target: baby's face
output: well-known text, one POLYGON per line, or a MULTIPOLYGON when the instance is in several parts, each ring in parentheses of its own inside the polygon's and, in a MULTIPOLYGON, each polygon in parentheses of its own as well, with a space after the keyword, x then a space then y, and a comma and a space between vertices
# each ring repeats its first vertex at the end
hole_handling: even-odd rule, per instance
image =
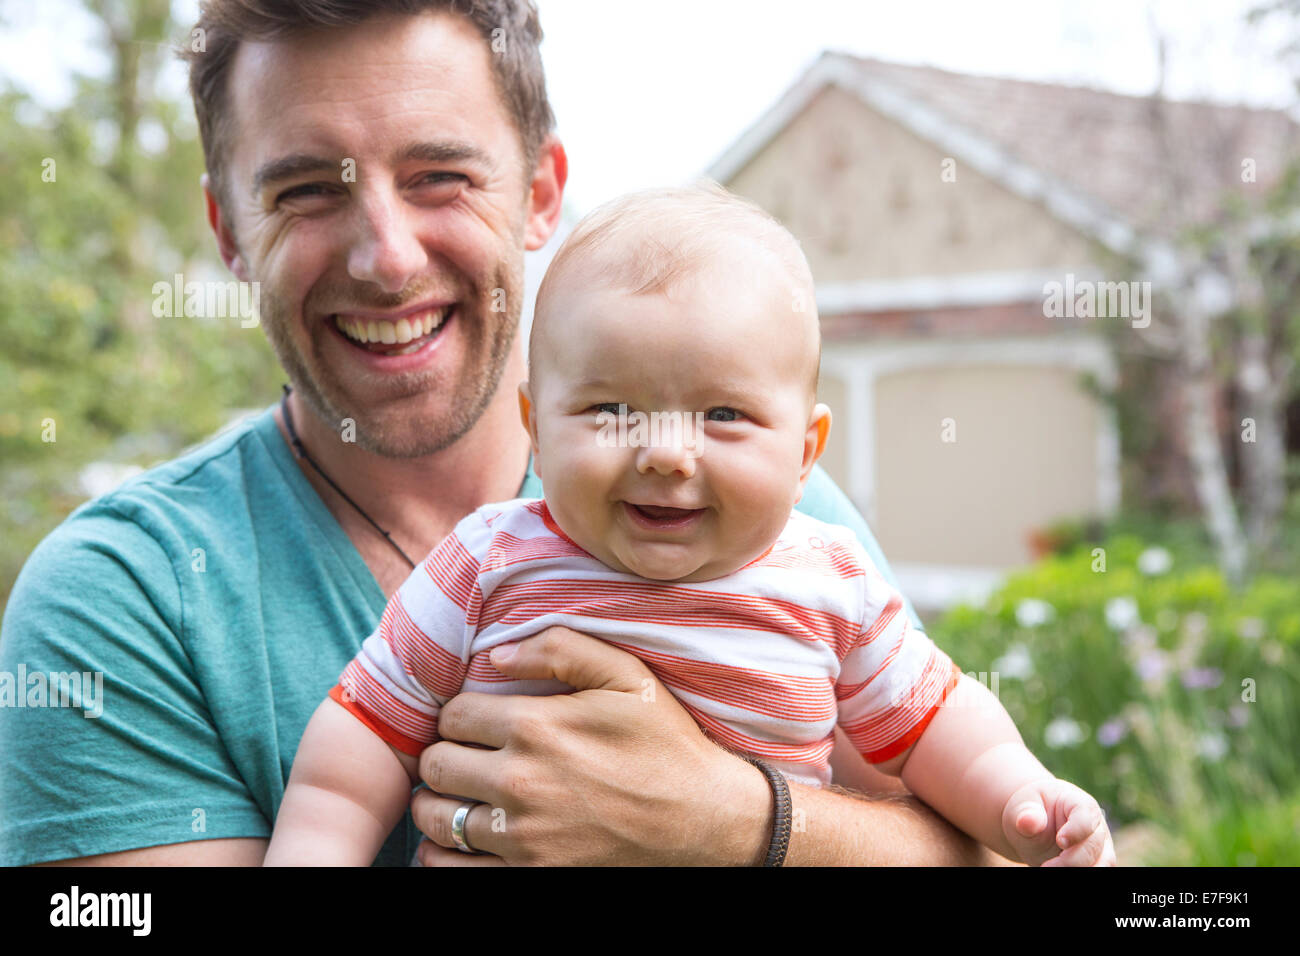
POLYGON ((665 294, 638 295, 575 281, 552 296, 544 334, 534 354, 534 380, 521 388, 521 405, 534 440, 534 466, 542 480, 549 510, 568 537, 611 568, 658 580, 702 581, 731 573, 763 554, 784 526, 824 442, 830 413, 809 401, 809 371, 816 358, 815 318, 795 312, 791 295, 759 272, 711 271, 679 281, 665 294))

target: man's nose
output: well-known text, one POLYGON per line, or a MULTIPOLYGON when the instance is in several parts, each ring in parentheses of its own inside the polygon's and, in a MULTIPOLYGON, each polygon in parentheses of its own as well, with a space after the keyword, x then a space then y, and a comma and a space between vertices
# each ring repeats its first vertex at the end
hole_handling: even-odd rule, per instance
POLYGON ((695 472, 694 456, 684 441, 678 439, 644 446, 638 450, 637 467, 639 473, 646 474, 653 471, 665 476, 680 475, 685 478, 692 478, 695 472))
POLYGON ((390 191, 375 189, 362 194, 355 208, 355 236, 348 255, 348 271, 353 278, 374 283, 387 293, 394 294, 401 292, 413 278, 421 273, 428 264, 428 257, 398 197, 390 191))

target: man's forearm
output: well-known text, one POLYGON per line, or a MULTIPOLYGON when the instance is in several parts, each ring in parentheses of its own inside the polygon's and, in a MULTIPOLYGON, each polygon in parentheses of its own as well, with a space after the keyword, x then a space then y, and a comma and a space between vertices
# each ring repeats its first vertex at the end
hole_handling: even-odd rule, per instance
POLYGON ((790 866, 847 865, 912 866, 1004 865, 1008 863, 947 822, 914 796, 869 797, 836 787, 822 789, 794 784, 790 786, 793 807, 794 825, 786 861, 790 866))

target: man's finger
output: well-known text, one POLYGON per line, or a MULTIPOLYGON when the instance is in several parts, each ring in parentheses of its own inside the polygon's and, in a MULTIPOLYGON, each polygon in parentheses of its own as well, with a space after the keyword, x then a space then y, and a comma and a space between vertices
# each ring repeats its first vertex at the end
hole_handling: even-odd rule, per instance
POLYGON ((539 698, 514 695, 502 695, 468 692, 457 695, 439 711, 437 730, 440 738, 466 744, 479 744, 496 749, 504 748, 510 741, 510 731, 521 718, 536 712, 539 698))
POLYGON ((500 645, 491 651, 492 665, 504 674, 517 679, 543 680, 554 679, 572 686, 576 691, 604 689, 625 692, 641 692, 654 680, 648 669, 634 656, 609 643, 563 627, 552 627, 535 636, 514 644, 500 645))
MULTIPOLYGON (((450 797, 427 790, 419 790, 414 796, 411 806, 412 819, 427 841, 450 850, 460 856, 472 857, 456 848, 451 833, 453 817, 457 810, 469 801, 456 797, 450 797)), ((470 809, 465 821, 465 841, 473 849, 489 855, 498 848, 493 825, 500 815, 494 815, 494 808, 486 804, 478 803, 470 809)))
POLYGON ((417 857, 422 867, 502 867, 508 865, 501 858, 490 854, 476 855, 465 854, 457 850, 449 850, 424 839, 417 849, 417 857))
POLYGON ((418 766, 419 776, 432 791, 439 794, 463 794, 468 799, 491 802, 496 798, 495 773, 500 767, 497 751, 465 746, 449 741, 438 741, 425 749, 420 756, 418 766))

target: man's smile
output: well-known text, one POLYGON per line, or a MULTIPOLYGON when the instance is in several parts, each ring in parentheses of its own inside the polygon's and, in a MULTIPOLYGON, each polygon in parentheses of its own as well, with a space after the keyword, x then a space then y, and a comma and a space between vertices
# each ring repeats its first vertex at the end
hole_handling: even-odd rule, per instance
POLYGON ((423 339, 441 330, 454 307, 451 303, 437 306, 421 305, 397 315, 383 315, 372 313, 348 312, 335 313, 331 317, 337 329, 369 351, 384 354, 409 354, 416 351, 425 343, 423 339))
POLYGON ((433 306, 424 305, 400 314, 381 318, 374 314, 348 312, 330 314, 326 322, 342 342, 346 343, 350 352, 377 370, 388 372, 411 371, 433 357, 448 328, 454 325, 460 311, 457 304, 433 306))

